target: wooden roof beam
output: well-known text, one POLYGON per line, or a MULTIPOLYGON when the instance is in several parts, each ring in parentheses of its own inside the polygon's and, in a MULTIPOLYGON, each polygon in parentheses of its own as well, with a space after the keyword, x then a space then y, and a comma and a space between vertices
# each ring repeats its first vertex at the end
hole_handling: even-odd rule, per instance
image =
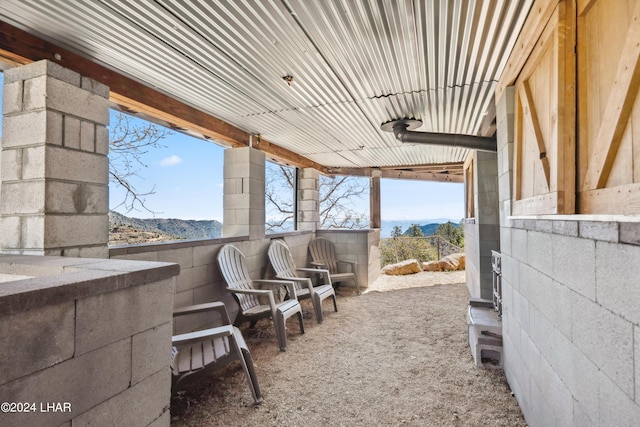
MULTIPOLYGON (((202 135, 205 139, 213 139, 226 146, 240 147, 249 145, 250 134, 226 122, 199 110, 98 63, 67 50, 0 20, 0 61, 10 66, 24 65, 36 61, 46 59, 107 85, 110 89, 110 100, 126 110, 139 112, 175 127, 188 129, 202 135)), ((326 174, 326 167, 261 138, 261 142, 254 147, 281 161, 299 167, 314 168, 326 174)))
MULTIPOLYGON (((428 165, 424 165, 425 169, 420 168, 424 166, 405 166, 374 168, 328 168, 329 175, 342 175, 368 177, 373 176, 373 170, 380 171, 381 178, 422 180, 426 181, 441 182, 464 183, 463 168, 463 162, 459 163, 447 164, 445 170, 432 170, 428 169, 428 165)), ((443 166, 441 165, 432 165, 435 166, 443 166)))
POLYGON ((454 163, 428 164, 415 165, 399 166, 388 167, 384 166, 379 168, 382 170, 387 170, 408 169, 416 171, 429 171, 438 172, 448 170, 463 170, 463 162, 456 162, 454 163))

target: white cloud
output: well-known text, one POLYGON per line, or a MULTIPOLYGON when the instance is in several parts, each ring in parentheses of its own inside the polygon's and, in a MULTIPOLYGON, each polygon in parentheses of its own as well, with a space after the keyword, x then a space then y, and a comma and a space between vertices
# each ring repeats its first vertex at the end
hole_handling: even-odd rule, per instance
POLYGON ((160 161, 160 165, 163 166, 172 166, 178 164, 182 162, 182 160, 179 156, 175 155, 174 155, 167 157, 160 161))

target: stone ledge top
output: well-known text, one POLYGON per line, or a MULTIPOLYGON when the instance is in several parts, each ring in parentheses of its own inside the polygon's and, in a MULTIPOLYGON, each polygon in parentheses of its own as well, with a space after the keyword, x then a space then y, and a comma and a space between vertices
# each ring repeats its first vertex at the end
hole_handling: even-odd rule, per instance
POLYGON ((314 232, 310 230, 296 230, 294 231, 286 231, 274 233, 271 233, 265 234, 265 239, 269 239, 286 238, 286 237, 303 235, 311 234, 314 232))
POLYGON ((180 274, 179 264, 171 263, 81 258, 40 256, 0 254, 0 272, 4 280, 0 285, 0 314, 5 315, 24 311, 37 307, 58 304, 112 291, 164 280, 180 274), (6 280, 15 275, 16 280, 6 280))
POLYGON ((322 229, 316 230, 316 233, 322 234, 323 233, 366 233, 378 231, 381 230, 378 228, 364 228, 360 229, 322 229))
POLYGON ((125 245, 109 246, 109 256, 111 257, 152 252, 157 252, 180 249, 202 246, 239 242, 249 240, 249 236, 242 236, 240 237, 225 237, 210 239, 201 239, 179 240, 160 242, 125 245))
POLYGON ((640 215, 540 215, 538 216, 514 216, 508 217, 505 226, 509 228, 575 237, 613 243, 622 243, 634 245, 640 245, 640 215))

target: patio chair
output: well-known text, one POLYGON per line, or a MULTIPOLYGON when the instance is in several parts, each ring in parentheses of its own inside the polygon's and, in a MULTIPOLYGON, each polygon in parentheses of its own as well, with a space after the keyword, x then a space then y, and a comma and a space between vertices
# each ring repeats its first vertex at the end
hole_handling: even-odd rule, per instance
POLYGON ((331 279, 328 270, 324 269, 310 268, 297 268, 289 250, 283 240, 272 240, 268 252, 269 259, 272 266, 278 279, 289 280, 295 282, 296 289, 295 290, 298 299, 302 299, 311 298, 318 323, 323 322, 322 303, 323 300, 330 297, 333 298, 334 311, 338 311, 335 291, 331 283, 331 279), (323 275, 325 281, 323 285, 314 287, 311 279, 301 275, 319 274, 323 275))
POLYGON ((331 282, 335 285, 347 281, 353 281, 358 295, 360 295, 360 291, 357 278, 357 263, 353 261, 338 260, 336 254, 335 246, 333 242, 325 238, 320 237, 311 241, 309 245, 309 249, 312 259, 311 264, 319 268, 323 268, 328 270, 331 278, 331 282), (351 272, 340 272, 340 265, 346 265, 350 267, 351 272))
POLYGON ((286 325, 286 320, 297 314, 301 332, 304 335, 304 329, 302 309, 296 297, 295 285, 292 281, 274 280, 252 280, 248 272, 244 254, 233 245, 228 244, 222 247, 218 254, 217 260, 224 279, 228 285, 227 290, 233 294, 240 307, 240 312, 235 322, 237 326, 245 321, 250 321, 250 327, 254 327, 257 321, 269 316, 273 321, 280 350, 285 351, 287 346, 286 325), (276 303, 274 294, 272 290, 254 288, 258 284, 277 287, 287 286, 290 299, 276 303), (268 298, 268 304, 262 304, 258 298, 262 296, 268 298))
POLYGON ((220 369, 237 360, 241 363, 246 378, 255 404, 260 404, 263 400, 251 356, 240 330, 236 327, 232 326, 225 306, 221 301, 184 307, 174 311, 173 316, 175 317, 211 311, 217 311, 222 317, 223 326, 172 336, 172 358, 171 362, 172 380, 172 394, 183 388, 185 384, 196 379, 202 379, 205 375, 220 369))

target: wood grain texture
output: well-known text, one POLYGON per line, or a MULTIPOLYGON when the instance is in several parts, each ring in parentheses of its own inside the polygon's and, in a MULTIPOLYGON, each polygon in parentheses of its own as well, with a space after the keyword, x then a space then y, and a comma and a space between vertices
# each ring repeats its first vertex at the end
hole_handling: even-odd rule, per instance
POLYGON ((640 85, 640 2, 634 10, 617 66, 611 90, 608 95, 603 114, 595 140, 596 145, 591 154, 582 186, 582 190, 600 189, 606 186, 613 165, 630 117, 640 85))

